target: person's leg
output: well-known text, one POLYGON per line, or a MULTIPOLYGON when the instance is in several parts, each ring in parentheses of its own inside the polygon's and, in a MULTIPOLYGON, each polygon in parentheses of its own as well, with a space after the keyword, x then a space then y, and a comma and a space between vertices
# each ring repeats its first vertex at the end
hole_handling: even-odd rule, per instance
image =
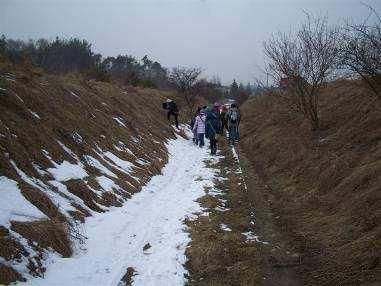
POLYGON ((171 111, 168 111, 167 113, 167 117, 168 121, 170 121, 171 111))
POLYGON ((176 128, 178 128, 178 114, 176 113, 174 113, 175 120, 176 128))
POLYGON ((217 141, 214 135, 211 139, 211 154, 214 155, 216 154, 216 152, 217 146, 216 148, 217 141))
POLYGON ((200 139, 200 147, 203 147, 205 145, 204 140, 204 135, 202 132, 200 135, 199 141, 200 139))

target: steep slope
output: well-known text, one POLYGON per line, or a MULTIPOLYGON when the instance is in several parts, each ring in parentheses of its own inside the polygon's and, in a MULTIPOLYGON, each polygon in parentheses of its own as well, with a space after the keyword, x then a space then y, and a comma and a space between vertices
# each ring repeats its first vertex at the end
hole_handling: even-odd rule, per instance
POLYGON ((368 91, 354 81, 334 82, 325 88, 321 101, 322 132, 319 142, 313 140, 307 123, 282 105, 275 97, 265 96, 252 99, 243 106, 242 146, 245 153, 250 159, 260 177, 266 182, 271 190, 270 204, 278 217, 279 226, 290 240, 289 244, 293 251, 302 254, 294 266, 305 278, 305 285, 375 285, 380 282, 381 208, 381 120, 380 103, 369 95, 368 91))
POLYGON ((65 257, 72 255, 71 240, 81 238, 80 227, 78 223, 94 213, 105 212, 112 206, 119 207, 134 193, 139 191, 153 175, 160 173, 168 158, 165 145, 166 139, 174 138, 173 128, 169 126, 161 108, 161 102, 171 94, 145 89, 122 88, 112 84, 88 81, 78 75, 58 76, 38 74, 23 70, 5 69, 0 67, 0 130, 0 284, 24 279, 25 274, 40 275, 44 272, 43 259, 47 250, 56 252, 65 257))

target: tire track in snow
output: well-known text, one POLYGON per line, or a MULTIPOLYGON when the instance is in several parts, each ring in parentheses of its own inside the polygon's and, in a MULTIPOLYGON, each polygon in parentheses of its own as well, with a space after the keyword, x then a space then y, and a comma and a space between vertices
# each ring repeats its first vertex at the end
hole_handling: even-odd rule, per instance
POLYGON ((155 176, 140 192, 136 194, 120 208, 113 208, 109 212, 89 218, 84 225, 88 239, 85 244, 86 250, 77 252, 72 258, 60 258, 53 255, 50 259, 45 278, 30 279, 26 285, 108 285, 112 286, 117 285, 129 267, 133 267, 137 272, 132 285, 184 285, 186 271, 183 266, 186 260, 185 249, 190 239, 184 228, 183 219, 188 215, 201 211, 200 205, 194 201, 204 195, 204 186, 209 180, 209 185, 215 174, 213 170, 206 167, 203 160, 212 158, 207 154, 206 148, 200 150, 189 141, 179 137, 177 140, 171 140, 167 145, 169 153, 169 161, 162 171, 162 175, 155 176), (152 246, 144 253, 143 248, 148 242, 152 246), (201 176, 205 181, 194 180, 201 176))

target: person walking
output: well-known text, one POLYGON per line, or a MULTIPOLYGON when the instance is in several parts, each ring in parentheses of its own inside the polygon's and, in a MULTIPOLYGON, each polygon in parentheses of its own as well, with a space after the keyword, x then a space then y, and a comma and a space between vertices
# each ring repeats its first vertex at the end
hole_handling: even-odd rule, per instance
POLYGON ((193 128, 193 132, 197 134, 197 139, 196 144, 198 144, 201 149, 205 144, 204 142, 205 128, 205 124, 206 116, 204 111, 202 109, 196 117, 195 122, 193 128))
POLYGON ((175 120, 175 124, 177 129, 178 127, 178 120, 179 110, 175 102, 171 99, 167 99, 166 104, 167 110, 167 118, 170 123, 171 120, 171 116, 173 116, 175 120))
POLYGON ((193 132, 193 141, 197 146, 198 142, 197 135, 197 130, 195 130, 193 129, 196 119, 196 118, 200 112, 202 108, 200 107, 198 107, 198 108, 194 115, 192 116, 190 124, 192 132, 193 132))
POLYGON ((221 129, 221 134, 223 134, 225 129, 228 130, 228 119, 227 114, 228 116, 228 110, 226 106, 224 104, 220 113, 221 129))
POLYGON ((230 111, 229 109, 227 117, 228 119, 228 124, 229 140, 232 145, 236 144, 235 143, 239 138, 239 125, 241 118, 240 112, 237 105, 234 102, 231 106, 230 111))
POLYGON ((220 107, 215 104, 214 109, 213 107, 212 111, 207 110, 206 113, 206 136, 210 141, 211 155, 215 155, 217 151, 217 141, 216 136, 219 132, 220 134, 221 127, 221 123, 219 117, 219 108, 220 107))

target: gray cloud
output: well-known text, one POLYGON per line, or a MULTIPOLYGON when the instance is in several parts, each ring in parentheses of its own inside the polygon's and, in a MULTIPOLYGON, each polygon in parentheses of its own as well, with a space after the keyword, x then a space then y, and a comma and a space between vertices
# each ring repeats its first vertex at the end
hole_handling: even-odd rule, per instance
MULTIPOLYGON (((33 38, 76 37, 85 38, 92 43, 96 51, 104 55, 131 54, 141 58, 146 54, 169 67, 178 65, 203 67, 206 76, 219 75, 226 84, 234 78, 244 82, 252 81, 257 71, 255 65, 263 62, 262 42, 278 30, 287 31, 298 26, 304 17, 302 9, 313 13, 328 14, 331 22, 338 23, 345 18, 364 19, 369 13, 360 1, 344 0, 327 0, 323 1, 307 0, 260 1, 236 0, 127 0, 123 1, 91 0, 66 1, 62 0, 0 0, 0 34, 4 33, 7 37, 24 39, 33 38)), ((381 5, 378 0, 364 1, 379 10, 381 5)))

